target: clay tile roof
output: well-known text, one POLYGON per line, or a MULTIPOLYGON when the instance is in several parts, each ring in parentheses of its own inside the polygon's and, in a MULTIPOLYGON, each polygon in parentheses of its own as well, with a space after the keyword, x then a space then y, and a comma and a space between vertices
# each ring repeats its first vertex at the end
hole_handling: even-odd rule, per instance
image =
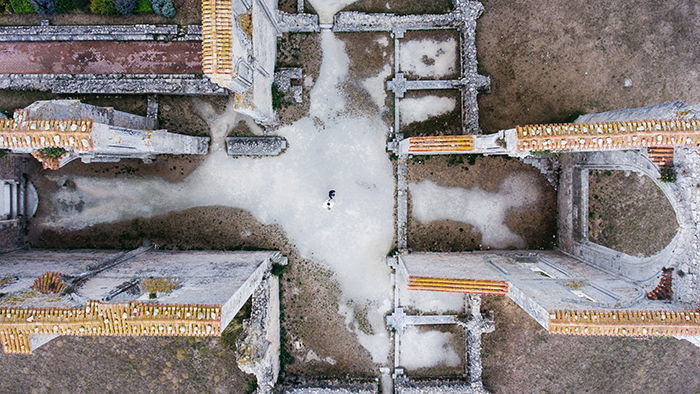
POLYGON ((503 296, 508 294, 509 288, 508 283, 504 281, 490 280, 466 279, 440 278, 430 277, 409 276, 408 290, 436 291, 445 292, 452 292, 472 294, 493 295, 498 295, 503 296))
POLYGON ((215 83, 226 88, 230 87, 233 71, 232 35, 233 23, 233 17, 232 0, 202 0, 202 45, 203 49, 202 58, 203 72, 215 83))
POLYGON ((218 336, 221 332, 220 322, 221 312, 221 305, 167 305, 135 302, 127 303, 103 303, 96 301, 89 301, 86 306, 73 308, 32 308, 0 307, 0 342, 5 353, 30 353, 28 334, 50 334, 84 336, 218 336))
POLYGON ((43 156, 41 152, 37 151, 34 151, 30 154, 41 163, 44 169, 57 170, 61 168, 60 163, 67 153, 59 158, 51 158, 43 156))
POLYGON ((473 150, 474 142, 474 137, 470 135, 463 135, 459 136, 437 136, 411 137, 409 140, 409 153, 420 153, 440 151, 467 152, 473 150))
POLYGON ((56 119, 39 120, 33 119, 28 119, 26 110, 15 111, 14 119, 0 119, 0 149, 25 148, 61 148, 79 151, 93 151, 93 146, 91 137, 92 125, 92 120, 56 119))
POLYGON ((700 312, 691 310, 679 311, 664 311, 660 310, 648 311, 613 310, 591 311, 577 311, 566 310, 562 311, 552 311, 549 315, 549 332, 557 334, 580 335, 629 336, 673 336, 678 335, 689 336, 700 335, 700 312))
POLYGON ((685 145, 700 146, 700 119, 675 119, 673 120, 653 120, 595 123, 540 124, 536 125, 517 126, 518 151, 553 151, 600 150, 651 147, 669 147, 685 145))

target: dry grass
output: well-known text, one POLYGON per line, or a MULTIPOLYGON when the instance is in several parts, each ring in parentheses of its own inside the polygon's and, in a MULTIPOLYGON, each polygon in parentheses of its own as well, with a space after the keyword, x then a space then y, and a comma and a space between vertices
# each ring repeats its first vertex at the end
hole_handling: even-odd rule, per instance
POLYGON ((153 278, 149 278, 141 280, 141 284, 144 290, 149 294, 153 293, 161 295, 168 294, 179 285, 180 281, 176 279, 172 278, 157 277, 159 278, 151 277, 153 278))

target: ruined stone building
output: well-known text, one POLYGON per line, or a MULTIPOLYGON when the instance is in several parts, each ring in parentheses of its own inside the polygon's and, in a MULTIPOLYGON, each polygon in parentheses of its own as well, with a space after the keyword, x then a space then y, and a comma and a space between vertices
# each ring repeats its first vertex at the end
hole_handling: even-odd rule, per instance
MULTIPOLYGON (((70 26, 66 25, 16 26, 0 27, 0 50, 4 55, 0 60, 0 89, 49 91, 53 93, 88 94, 236 95, 235 108, 263 124, 275 122, 271 90, 274 77, 277 35, 283 31, 280 22, 281 15, 274 0, 204 0, 202 4, 202 25, 156 25, 70 26)), ((289 28, 289 21, 283 26, 289 28)))
POLYGON ((137 158, 148 162, 160 154, 193 154, 202 155, 208 152, 209 138, 180 135, 157 129, 157 123, 155 119, 135 115, 113 109, 85 104, 75 100, 52 100, 36 102, 24 109, 15 111, 13 119, 0 120, 0 149, 5 149, 17 153, 30 154, 42 163, 44 168, 55 170, 76 159, 86 162, 115 162, 125 158, 137 158))
POLYGON ((412 290, 458 292, 472 294, 508 296, 551 333, 573 335, 644 336, 675 336, 700 345, 700 281, 698 244, 700 216, 696 186, 700 180, 700 118, 698 109, 678 101, 654 106, 581 116, 575 123, 523 126, 489 135, 468 135, 448 137, 412 137, 399 143, 402 154, 504 154, 534 160, 552 152, 568 152, 558 159, 558 246, 554 251, 525 250, 517 251, 449 253, 409 253, 399 256, 397 274, 403 276, 412 290), (592 242, 588 237, 588 172, 597 169, 634 171, 649 176, 662 191, 675 211, 679 229, 672 241, 662 250, 648 257, 632 256, 592 242), (674 183, 660 182, 661 169, 674 165, 678 178, 674 183))
POLYGON ((275 381, 277 376, 279 347, 279 306, 277 277, 270 273, 273 264, 286 264, 286 258, 273 251, 248 252, 178 251, 163 251, 144 247, 131 251, 77 250, 68 251, 46 250, 17 250, 0 254, 0 343, 6 353, 30 353, 57 336, 219 336, 247 301, 253 296, 253 305, 248 334, 242 345, 241 368, 257 375, 262 383, 275 381))
POLYGON ((272 102, 272 85, 274 78, 276 55, 276 36, 282 32, 278 23, 277 2, 273 0, 243 0, 239 1, 221 0, 203 0, 202 5, 202 58, 203 72, 214 83, 236 94, 235 106, 236 110, 249 116, 261 123, 272 123, 275 118, 272 102))

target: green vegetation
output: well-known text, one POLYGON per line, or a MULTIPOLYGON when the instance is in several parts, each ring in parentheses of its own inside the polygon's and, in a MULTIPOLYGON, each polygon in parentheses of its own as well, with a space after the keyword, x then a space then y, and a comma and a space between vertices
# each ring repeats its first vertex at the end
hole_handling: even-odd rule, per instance
POLYGON ((448 166, 455 166, 463 164, 465 155, 457 154, 450 154, 448 158, 448 166))
POLYGON ((10 154, 10 150, 4 149, 0 149, 0 158, 1 158, 5 157, 9 152, 10 154))
POLYGON ((277 110, 279 109, 288 107, 292 103, 288 101, 287 102, 284 92, 282 92, 276 84, 272 84, 272 103, 273 109, 277 110))
POLYGON ((35 11, 31 4, 30 4, 28 0, 9 0, 11 5, 12 11, 19 14, 26 13, 35 13, 35 11))
POLYGON ((672 183, 676 182, 677 178, 677 175, 674 167, 670 165, 666 166, 661 167, 660 171, 661 175, 659 179, 661 181, 665 183, 672 183))
POLYGON ((247 387, 245 393, 247 394, 251 394, 256 392, 258 387, 256 379, 251 379, 253 380, 248 381, 247 387))
POLYGON ((136 9, 135 9, 134 13, 138 14, 147 13, 153 13, 153 9, 150 0, 138 0, 137 3, 136 9))
POLYGON ((86 8, 87 4, 87 0, 57 0, 56 5, 56 13, 66 13, 74 10, 86 8))
POLYGON ((102 15, 113 15, 118 14, 114 4, 113 0, 90 0, 88 8, 92 13, 102 15))
POLYGON ((271 274, 278 276, 282 276, 284 272, 286 272, 288 265, 274 264, 273 263, 271 270, 271 274))
POLYGON ((6 12, 10 13, 13 11, 11 2, 8 0, 0 0, 0 13, 4 13, 6 12))
POLYGON ((221 335, 221 343, 232 350, 236 351, 236 343, 243 331, 243 324, 244 320, 249 319, 252 311, 252 299, 249 299, 229 324, 223 331, 221 335))
POLYGON ((44 148, 39 150, 40 155, 45 158, 47 158, 56 159, 61 157, 68 152, 65 149, 61 148, 44 148))
POLYGON ((156 13, 156 14, 171 18, 177 13, 172 0, 0 0, 0 13, 5 13, 28 14, 34 13, 42 15, 48 15, 66 13, 78 10, 100 15, 122 15, 156 13))

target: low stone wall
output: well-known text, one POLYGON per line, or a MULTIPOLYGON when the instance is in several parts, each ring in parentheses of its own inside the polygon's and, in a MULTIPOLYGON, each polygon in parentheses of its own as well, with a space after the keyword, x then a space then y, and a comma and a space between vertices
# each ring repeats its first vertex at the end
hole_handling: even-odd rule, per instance
POLYGON ((303 32, 319 32, 320 30, 318 15, 314 14, 301 13, 293 14, 287 13, 282 11, 278 11, 278 22, 280 29, 284 32, 296 33, 303 32))
POLYGON ((335 15, 333 27, 334 32, 386 31, 403 30, 426 30, 444 28, 453 28, 459 23, 461 15, 457 13, 438 14, 426 15, 399 15, 384 13, 342 12, 335 15))
POLYGON ((201 75, 193 74, 0 74, 0 89, 48 91, 54 93, 79 94, 161 94, 184 95, 228 95, 229 91, 213 83, 207 78, 201 75))
POLYGON ((285 138, 273 136, 269 137, 262 136, 260 137, 230 137, 226 138, 227 153, 232 156, 275 156, 281 154, 287 147, 287 142, 285 138))
POLYGON ((201 25, 195 25, 180 26, 176 25, 157 25, 139 24, 137 25, 50 25, 28 26, 0 26, 0 42, 19 41, 33 41, 37 42, 52 41, 201 41, 201 25))

